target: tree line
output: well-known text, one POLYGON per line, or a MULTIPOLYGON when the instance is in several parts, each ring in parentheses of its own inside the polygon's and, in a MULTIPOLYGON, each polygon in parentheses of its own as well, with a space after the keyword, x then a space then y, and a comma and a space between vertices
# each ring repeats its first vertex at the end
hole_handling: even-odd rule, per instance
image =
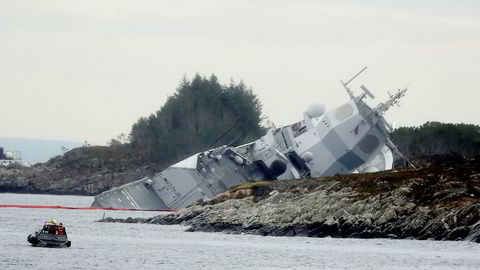
POLYGON ((262 118, 262 105, 253 91, 242 82, 238 83, 232 82, 228 85, 221 84, 213 73, 208 79, 197 74, 191 81, 184 77, 173 95, 169 97, 163 106, 159 110, 147 117, 140 118, 132 127, 129 138, 131 146, 139 150, 149 161, 164 163, 182 159, 191 154, 205 150, 211 147, 227 144, 236 145, 253 140, 264 134, 264 129, 261 124, 262 118))
POLYGON ((480 126, 471 124, 458 124, 435 122, 428 122, 418 127, 402 127, 395 130, 391 135, 392 140, 397 146, 402 153, 408 156, 438 154, 442 154, 451 152, 455 152, 466 157, 472 157, 480 154, 480 126))

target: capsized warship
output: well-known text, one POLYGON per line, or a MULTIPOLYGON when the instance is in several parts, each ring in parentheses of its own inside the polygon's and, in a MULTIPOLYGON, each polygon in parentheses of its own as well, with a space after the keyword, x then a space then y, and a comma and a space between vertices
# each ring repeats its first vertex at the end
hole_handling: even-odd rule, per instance
POLYGON ((203 199, 209 199, 233 186, 259 180, 283 180, 379 171, 393 168, 393 151, 402 158, 403 156, 389 138, 392 127, 384 118, 385 112, 403 97, 407 89, 399 89, 387 100, 374 107, 367 106, 366 99, 376 98, 364 85, 360 86, 361 94, 356 96, 348 85, 367 68, 365 67, 348 81, 340 81, 350 97, 349 101, 331 110, 326 111, 325 106, 317 101, 309 106, 303 114, 303 120, 280 128, 270 128, 264 136, 253 142, 234 147, 226 145, 198 153, 173 165, 151 177, 147 177, 104 192, 95 197, 92 207, 137 209, 142 210, 161 210, 182 208, 203 199))

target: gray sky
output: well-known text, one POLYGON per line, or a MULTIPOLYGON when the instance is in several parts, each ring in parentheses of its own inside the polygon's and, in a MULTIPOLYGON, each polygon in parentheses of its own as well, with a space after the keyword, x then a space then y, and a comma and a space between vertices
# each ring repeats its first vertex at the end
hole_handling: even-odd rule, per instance
POLYGON ((277 125, 286 124, 300 119, 303 111, 314 100, 321 100, 330 108, 348 98, 338 81, 349 78, 364 66, 370 67, 356 83, 368 86, 377 96, 376 103, 387 97, 386 92, 411 85, 401 107, 388 111, 387 118, 398 126, 418 125, 430 120, 480 124, 478 104, 480 99, 480 1, 320 1, 316 0, 234 1, 178 1, 121 1, 117 0, 49 1, 0 0, 0 92, 1 96, 0 137, 19 137, 72 140, 103 144, 122 132, 128 133, 132 124, 140 117, 156 111, 175 90, 184 73, 190 78, 197 72, 206 76, 215 73, 223 83, 242 80, 252 87, 263 103, 265 115, 277 125))

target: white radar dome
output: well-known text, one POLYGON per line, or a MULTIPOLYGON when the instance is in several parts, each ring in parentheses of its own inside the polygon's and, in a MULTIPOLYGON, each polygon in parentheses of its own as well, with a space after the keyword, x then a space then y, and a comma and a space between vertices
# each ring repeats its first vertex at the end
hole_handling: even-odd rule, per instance
POLYGON ((326 107, 324 104, 318 101, 316 101, 310 105, 307 109, 305 113, 311 118, 315 118, 319 117, 325 113, 326 107))

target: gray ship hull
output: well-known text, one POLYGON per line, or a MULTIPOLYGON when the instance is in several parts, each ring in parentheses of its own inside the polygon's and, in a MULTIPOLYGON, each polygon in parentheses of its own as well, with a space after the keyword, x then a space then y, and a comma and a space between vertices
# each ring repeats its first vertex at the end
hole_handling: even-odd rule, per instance
POLYGON ((230 187, 254 180, 264 179, 267 176, 258 169, 256 165, 238 164, 235 159, 239 154, 234 152, 234 148, 222 147, 212 151, 198 154, 191 157, 170 167, 151 178, 144 178, 117 188, 115 188, 96 196, 92 207, 119 208, 153 210, 174 209, 184 207, 193 203, 199 200, 210 198, 224 191, 230 187))
POLYGON ((376 171, 391 169, 393 161, 392 150, 401 155, 389 139, 390 126, 383 117, 384 112, 397 103, 407 89, 400 90, 388 100, 371 109, 363 100, 366 96, 374 97, 364 86, 360 87, 366 94, 355 97, 348 87, 350 80, 343 84, 352 100, 327 112, 322 104, 313 104, 304 112, 302 121, 280 128, 272 128, 262 137, 251 143, 236 147, 224 146, 196 154, 170 167, 150 178, 145 178, 105 192, 95 197, 92 207, 120 208, 154 210, 183 208, 199 200, 209 199, 233 186, 257 180, 282 180, 376 171))

